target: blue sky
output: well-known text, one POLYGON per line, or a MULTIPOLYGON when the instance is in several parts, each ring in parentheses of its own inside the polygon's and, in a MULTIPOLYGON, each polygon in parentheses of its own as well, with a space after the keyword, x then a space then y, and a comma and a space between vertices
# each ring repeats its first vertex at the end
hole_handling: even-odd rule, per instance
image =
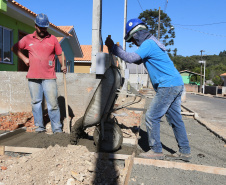
MULTIPOLYGON (((158 9, 159 7, 166 12, 171 19, 171 21, 175 28, 176 37, 174 40, 174 48, 178 49, 178 55, 188 56, 195 55, 201 55, 200 50, 204 50, 204 55, 211 55, 215 54, 218 55, 220 51, 226 50, 226 25, 225 14, 226 0, 176 0, 164 0, 128 0, 127 13, 127 20, 138 17, 140 13, 148 9, 158 9), (183 25, 194 25, 192 26, 181 26, 183 25), (212 24, 210 25, 203 26, 204 24, 212 24), (220 24, 213 24, 214 23, 222 23, 220 24), (203 25, 201 26, 195 26, 197 25, 203 25)), ((36 13, 44 13, 48 15, 50 22, 58 26, 62 26, 73 25, 75 29, 78 39, 81 45, 92 45, 92 8, 93 0, 63 0, 65 1, 57 0, 15 0, 19 3, 36 13)), ((102 34, 103 42, 108 35, 112 35, 112 39, 116 42, 123 43, 124 0, 102 0, 102 34)), ((127 51, 131 52, 136 49, 135 47, 131 49, 127 45, 127 51)))

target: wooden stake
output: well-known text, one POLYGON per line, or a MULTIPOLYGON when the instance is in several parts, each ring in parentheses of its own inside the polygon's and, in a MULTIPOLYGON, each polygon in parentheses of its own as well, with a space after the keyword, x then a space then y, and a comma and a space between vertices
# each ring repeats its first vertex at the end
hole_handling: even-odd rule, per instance
POLYGON ((5 153, 5 146, 0 146, 0 155, 4 155, 5 153))
POLYGON ((130 159, 127 159, 126 163, 125 161, 125 166, 127 173, 125 178, 124 185, 128 185, 129 184, 129 180, 131 175, 132 169, 134 162, 135 153, 134 151, 131 157, 130 155, 130 159))
MULTIPOLYGON (((68 112, 68 108, 67 93, 66 79, 66 75, 67 74, 63 73, 64 85, 65 100, 65 105, 66 113, 66 117, 67 129, 67 133, 70 133, 70 124, 69 118, 68 114, 69 116, 68 112)), ((64 60, 65 56, 64 58, 64 52, 62 52, 62 65, 64 68, 64 60)))

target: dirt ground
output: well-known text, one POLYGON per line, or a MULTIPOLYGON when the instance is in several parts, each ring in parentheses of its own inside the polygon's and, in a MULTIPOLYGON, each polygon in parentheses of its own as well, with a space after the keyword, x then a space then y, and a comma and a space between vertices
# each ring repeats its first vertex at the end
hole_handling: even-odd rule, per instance
MULTIPOLYGON (((93 129, 95 128, 91 127, 86 130, 89 136, 88 139, 81 139, 77 146, 69 145, 69 135, 65 133, 61 134, 43 133, 39 134, 33 133, 27 133, 33 139, 22 138, 18 141, 19 134, 7 142, 18 143, 25 143, 25 145, 30 147, 34 146, 39 148, 46 147, 42 151, 28 155, 7 152, 5 156, 0 156, 0 185, 17 184, 25 185, 36 184, 58 184, 62 185, 93 184, 123 184, 125 178, 126 172, 124 160, 108 160, 100 158, 100 156, 94 154, 96 147, 92 139, 93 129), (28 145, 32 142, 32 146, 28 145)), ((194 120, 192 116, 183 116, 191 148, 193 158, 190 163, 195 164, 220 167, 226 168, 226 159, 225 155, 226 151, 225 143, 204 127, 194 120)), ((180 184, 225 184, 226 180, 226 176, 209 174, 193 171, 187 171, 175 169, 168 169, 151 166, 141 165, 134 165, 130 180, 130 184, 165 184, 169 185, 180 184)), ((144 116, 145 110, 149 104, 153 96, 153 91, 142 92, 147 96, 142 101, 127 108, 119 110, 113 113, 117 119, 119 124, 122 129, 124 138, 135 139, 136 128, 142 122, 140 131, 139 144, 137 155, 142 151, 148 151, 146 127, 144 123, 144 116)), ((165 116, 161 121, 161 139, 163 146, 163 151, 165 154, 172 153, 178 150, 177 144, 174 137, 172 129, 166 121, 165 116)), ((130 145, 123 145, 121 149, 115 153, 126 154, 131 154, 136 149, 130 145)), ((125 97, 121 96, 116 103, 116 107, 128 102, 133 101, 131 97, 125 97)))
POLYGON ((100 159, 92 153, 89 152, 85 146, 76 145, 72 145, 65 147, 60 147, 58 144, 53 147, 49 147, 33 154, 26 156, 7 159, 3 157, 0 158, 1 171, 0 174, 0 183, 3 183, 5 185, 32 185, 30 184, 39 185, 41 184, 46 185, 57 184, 64 185, 95 184, 120 184, 124 181, 125 175, 125 170, 123 164, 117 164, 113 161, 104 159, 100 159))

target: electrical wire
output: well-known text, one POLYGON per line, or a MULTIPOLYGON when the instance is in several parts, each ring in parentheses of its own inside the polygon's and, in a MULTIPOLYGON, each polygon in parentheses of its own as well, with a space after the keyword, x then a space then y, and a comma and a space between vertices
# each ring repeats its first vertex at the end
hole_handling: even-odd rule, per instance
POLYGON ((137 0, 139 4, 141 9, 143 10, 141 11, 144 11, 139 0, 137 0))
POLYGON ((168 2, 168 0, 166 0, 165 7, 164 6, 164 11, 165 13, 167 8, 168 2))
POLYGON ((203 32, 201 31, 188 28, 180 27, 182 26, 175 25, 175 27, 176 27, 188 30, 194 31, 205 34, 215 36, 222 37, 226 37, 225 35, 220 35, 211 33, 203 32))
POLYGON ((207 24, 195 25, 187 25, 175 24, 173 25, 184 26, 205 26, 219 24, 225 24, 226 22, 220 22, 216 23, 211 23, 207 24))

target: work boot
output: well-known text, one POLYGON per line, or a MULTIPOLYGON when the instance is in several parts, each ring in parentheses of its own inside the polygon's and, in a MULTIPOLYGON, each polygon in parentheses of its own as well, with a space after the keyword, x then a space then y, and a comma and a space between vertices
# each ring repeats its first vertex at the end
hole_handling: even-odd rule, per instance
POLYGON ((52 133, 54 134, 62 134, 64 132, 62 131, 58 131, 56 132, 52 133))
POLYGON ((167 155, 166 156, 166 160, 181 160, 187 162, 189 162, 192 158, 191 154, 185 154, 178 152, 173 154, 167 155))
POLYGON ((161 153, 156 153, 152 150, 147 151, 149 152, 140 153, 139 156, 140 157, 150 159, 163 160, 164 159, 164 155, 161 151, 161 153))

